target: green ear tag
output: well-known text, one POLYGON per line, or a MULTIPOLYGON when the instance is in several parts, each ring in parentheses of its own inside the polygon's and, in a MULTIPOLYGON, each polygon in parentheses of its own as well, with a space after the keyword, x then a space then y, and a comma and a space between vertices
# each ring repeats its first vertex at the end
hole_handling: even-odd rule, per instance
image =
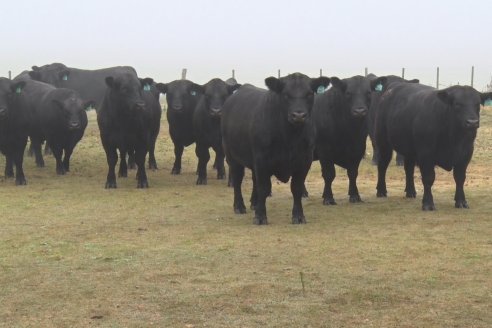
POLYGON ((321 85, 321 87, 320 85, 317 89, 317 94, 321 94, 325 92, 326 90, 326 88, 325 87, 321 85))
POLYGON ((196 96, 196 91, 193 90, 189 93, 193 96, 196 96))
POLYGON ((63 75, 62 79, 63 81, 67 81, 68 79, 68 75, 63 75))
POLYGON ((22 89, 21 88, 19 85, 16 89, 15 93, 18 94, 20 94, 22 89))
POLYGON ((145 84, 143 88, 144 91, 150 91, 151 90, 151 86, 149 84, 145 84))
POLYGON ((376 84, 375 91, 379 92, 383 91, 383 86, 380 82, 377 86, 376 84))
POLYGON ((486 99, 484 102, 484 106, 492 106, 492 99, 490 98, 486 99))

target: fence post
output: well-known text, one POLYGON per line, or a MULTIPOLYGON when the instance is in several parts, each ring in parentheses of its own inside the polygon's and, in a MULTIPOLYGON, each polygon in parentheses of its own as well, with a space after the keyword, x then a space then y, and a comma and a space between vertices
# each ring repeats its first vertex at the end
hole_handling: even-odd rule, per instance
POLYGON ((472 66, 471 73, 471 87, 474 87, 474 66, 472 66))
POLYGON ((365 67, 365 75, 363 76, 367 77, 368 73, 368 69, 369 68, 365 67))
POLYGON ((184 80, 186 79, 187 71, 187 69, 185 68, 182 69, 181 79, 184 80))
POLYGON ((11 77, 11 72, 9 69, 8 74, 9 80, 13 79, 11 77))
POLYGON ((404 80, 405 76, 405 68, 402 68, 402 77, 404 80))
POLYGON ((235 71, 233 68, 232 73, 232 78, 235 79, 235 71))
POLYGON ((439 67, 437 67, 437 71, 436 84, 436 89, 439 89, 439 67))
POLYGON ((282 77, 281 76, 281 73, 279 68, 278 70, 278 78, 282 77))
POLYGON ((322 75, 322 69, 320 69, 320 78, 322 75))

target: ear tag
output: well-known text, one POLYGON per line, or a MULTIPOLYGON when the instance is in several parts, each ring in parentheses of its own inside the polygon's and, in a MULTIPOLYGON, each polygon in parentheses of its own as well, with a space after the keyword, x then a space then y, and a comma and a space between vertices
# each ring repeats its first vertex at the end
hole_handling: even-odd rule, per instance
POLYGON ((67 81, 68 79, 68 75, 63 75, 62 79, 63 81, 67 81))
POLYGON ((379 92, 383 91, 383 86, 380 82, 377 86, 376 84, 375 91, 379 92))
POLYGON ((20 86, 18 86, 15 91, 16 94, 20 94, 22 90, 20 86))
POLYGON ((143 88, 144 91, 151 91, 151 86, 149 84, 145 84, 143 88))
POLYGON ((484 102, 484 106, 492 106, 492 99, 490 98, 486 99, 484 102))
POLYGON ((326 90, 326 88, 325 87, 321 85, 321 87, 320 85, 317 89, 317 94, 323 94, 326 90))
POLYGON ((193 90, 189 93, 193 96, 196 96, 196 91, 193 90))

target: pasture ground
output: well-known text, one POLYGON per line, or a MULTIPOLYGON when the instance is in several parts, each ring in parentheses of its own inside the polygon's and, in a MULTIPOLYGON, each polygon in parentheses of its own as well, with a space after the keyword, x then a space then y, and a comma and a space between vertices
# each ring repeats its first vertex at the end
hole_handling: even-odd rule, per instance
MULTIPOLYGON (((491 194, 492 110, 482 110, 482 122, 465 188, 471 210, 454 209, 454 182, 451 173, 438 169, 434 192, 437 212, 420 211, 422 191, 419 173, 416 169, 417 200, 404 199, 403 170, 392 165, 388 175, 388 199, 375 198, 376 170, 367 159, 363 160, 359 176, 359 188, 365 204, 348 204, 346 173, 338 168, 334 188, 337 206, 324 208, 321 199, 323 185, 318 162, 314 164, 307 181, 310 197, 303 202, 308 225, 290 225, 291 196, 288 184, 273 183, 273 197, 268 199, 269 226, 252 225, 252 212, 239 217, 232 212, 232 190, 227 188, 225 180, 217 181, 209 163, 209 185, 196 187, 194 147, 189 147, 184 153, 182 175, 170 176, 173 152, 164 117, 156 151, 159 171, 149 172, 149 190, 137 190, 135 178, 118 179, 118 190, 104 190, 107 167, 93 111, 84 138, 75 150, 70 173, 65 176, 56 176, 53 157, 46 157, 46 168, 36 168, 32 158, 25 157, 26 187, 15 187, 13 179, 0 179, 0 327, 366 327, 492 327, 492 198, 491 194)), ((244 183, 245 196, 252 190, 249 174, 244 183)), ((2 156, 0 163, 3 172, 5 161, 2 156)))

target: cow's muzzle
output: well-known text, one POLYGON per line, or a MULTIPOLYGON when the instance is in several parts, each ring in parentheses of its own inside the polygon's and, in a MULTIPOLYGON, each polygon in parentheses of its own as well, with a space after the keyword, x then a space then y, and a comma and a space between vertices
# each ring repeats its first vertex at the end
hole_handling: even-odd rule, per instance
POLYGON ((307 113, 305 112, 294 112, 290 114, 290 121, 297 124, 304 123, 307 118, 307 113))
POLYGON ((209 112, 212 117, 220 117, 222 114, 222 109, 220 108, 210 108, 209 112))
POLYGON ((369 110, 365 107, 361 107, 359 108, 355 108, 351 110, 351 112, 352 116, 358 118, 362 118, 366 116, 368 111, 369 110))
POLYGON ((467 121, 466 119, 465 127, 469 129, 478 129, 480 124, 479 119, 468 119, 467 121))

